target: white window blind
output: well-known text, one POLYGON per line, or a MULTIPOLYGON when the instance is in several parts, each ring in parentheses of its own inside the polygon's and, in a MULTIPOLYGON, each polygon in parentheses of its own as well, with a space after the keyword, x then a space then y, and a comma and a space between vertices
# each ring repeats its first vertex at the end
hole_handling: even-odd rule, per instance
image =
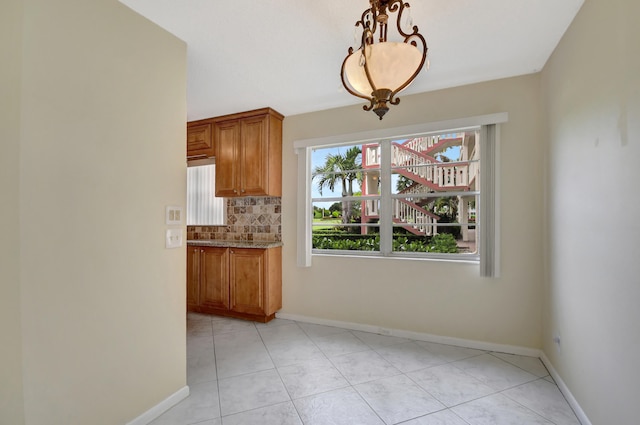
POLYGON ((215 164, 192 166, 187 168, 187 225, 225 225, 226 205, 224 198, 215 197, 215 164))
POLYGON ((481 184, 481 199, 479 211, 479 221, 481 234, 479 238, 481 258, 480 265, 480 276, 485 277, 500 277, 500 218, 499 163, 499 139, 498 134, 499 126, 492 124, 481 127, 481 163, 483 164, 481 184))

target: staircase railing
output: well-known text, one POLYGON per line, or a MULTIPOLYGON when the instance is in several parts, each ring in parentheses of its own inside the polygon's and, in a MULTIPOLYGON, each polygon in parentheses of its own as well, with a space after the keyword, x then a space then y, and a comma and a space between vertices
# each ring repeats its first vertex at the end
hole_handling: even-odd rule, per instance
POLYGON ((460 137, 461 133, 452 133, 448 134, 444 134, 429 136, 419 137, 407 140, 408 141, 403 142, 403 145, 410 149, 420 152, 426 152, 443 143, 460 137))
POLYGON ((439 218, 438 216, 422 208, 403 199, 394 199, 393 206, 393 212, 394 222, 402 224, 404 228, 415 234, 425 235, 429 236, 437 233, 437 222, 439 218))
MULTIPOLYGON (((479 164, 475 157, 477 153, 474 149, 469 161, 451 162, 440 162, 427 153, 437 147, 444 149, 443 145, 461 136, 457 133, 422 137, 407 140, 402 143, 392 143, 392 158, 393 172, 411 179, 415 183, 400 192, 402 195, 418 194, 451 189, 468 190, 479 171, 479 164)), ((392 207, 393 221, 415 234, 431 236, 437 234, 438 216, 410 201, 402 198, 395 198, 392 207)), ((363 162, 370 167, 380 164, 380 144, 363 145, 363 162)), ((379 216, 379 204, 377 200, 366 200, 364 204, 365 214, 370 217, 379 216)))
POLYGON ((446 188, 465 187, 469 185, 470 178, 469 167, 469 162, 444 163, 406 147, 406 145, 400 145, 394 144, 392 150, 392 162, 397 167, 396 171, 414 180, 419 180, 411 177, 416 176, 425 181, 431 183, 438 188, 446 188))
POLYGON ((415 183, 398 192, 400 194, 417 194, 432 193, 433 191, 430 187, 417 183, 415 183))

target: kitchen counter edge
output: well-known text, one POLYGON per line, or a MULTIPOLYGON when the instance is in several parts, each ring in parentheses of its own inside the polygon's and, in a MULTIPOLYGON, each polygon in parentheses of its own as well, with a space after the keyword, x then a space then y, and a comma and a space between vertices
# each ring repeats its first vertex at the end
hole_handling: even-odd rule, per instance
POLYGON ((188 240, 186 245, 190 246, 221 247, 238 248, 256 248, 261 249, 279 247, 283 245, 283 242, 273 241, 239 241, 217 240, 188 240))

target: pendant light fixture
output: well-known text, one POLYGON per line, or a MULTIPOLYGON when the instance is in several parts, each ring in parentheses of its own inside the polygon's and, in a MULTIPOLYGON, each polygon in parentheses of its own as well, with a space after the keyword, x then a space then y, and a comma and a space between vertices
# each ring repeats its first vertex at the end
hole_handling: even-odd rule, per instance
POLYGON ((348 48, 348 56, 344 59, 341 70, 341 77, 343 85, 350 94, 368 100, 369 104, 362 108, 367 111, 373 110, 378 116, 380 120, 389 109, 388 104, 396 105, 401 101, 396 95, 410 84, 420 72, 425 62, 428 49, 424 38, 418 31, 418 27, 412 25, 408 4, 402 0, 369 0, 371 7, 364 11, 360 20, 355 23, 356 31, 362 26, 359 49, 355 51, 353 47, 348 48), (398 34, 397 41, 388 41, 388 24, 391 14, 395 14, 395 24, 398 34))

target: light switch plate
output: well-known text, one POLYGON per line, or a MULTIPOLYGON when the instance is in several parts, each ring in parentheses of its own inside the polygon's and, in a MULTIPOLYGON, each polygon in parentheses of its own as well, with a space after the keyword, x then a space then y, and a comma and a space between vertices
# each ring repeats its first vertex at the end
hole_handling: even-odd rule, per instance
POLYGON ((178 225, 182 224, 183 208, 179 206, 166 206, 166 225, 178 225))
POLYGON ((165 248, 177 248, 182 246, 183 242, 182 229, 166 229, 165 248))

